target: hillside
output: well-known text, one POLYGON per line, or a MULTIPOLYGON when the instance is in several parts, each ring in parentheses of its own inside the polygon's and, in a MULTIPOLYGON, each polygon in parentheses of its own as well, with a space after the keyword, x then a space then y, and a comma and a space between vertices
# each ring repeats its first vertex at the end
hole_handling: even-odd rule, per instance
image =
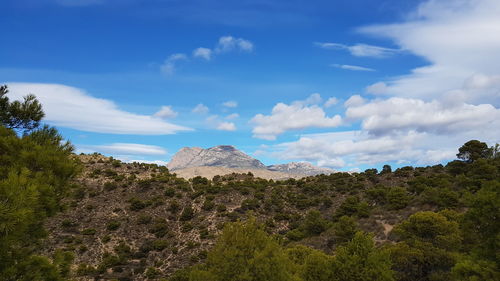
POLYGON ((281 172, 277 171, 272 171, 265 169, 239 168, 229 168, 213 166, 203 166, 199 167, 193 167, 185 168, 173 171, 177 176, 186 179, 190 179, 199 176, 211 179, 212 178, 217 175, 229 175, 234 173, 239 174, 245 174, 250 173, 259 178, 265 179, 282 180, 292 178, 296 178, 296 179, 304 177, 306 175, 301 174, 281 172))
POLYGON ((256 178, 248 174, 234 174, 226 176, 215 176, 212 180, 197 177, 189 181, 176 177, 163 167, 138 163, 128 164, 96 154, 79 156, 84 170, 75 180, 75 186, 70 197, 64 201, 65 211, 49 219, 45 225, 49 235, 45 241, 43 253, 50 256, 57 248, 75 252, 75 275, 77 280, 111 279, 126 280, 153 280, 157 278, 170 276, 179 269, 205 261, 208 252, 213 246, 225 223, 244 219, 251 213, 264 225, 267 232, 282 236, 286 244, 293 245, 298 243, 329 253, 335 250, 340 244, 343 217, 353 219, 354 227, 373 234, 377 244, 384 244, 394 240, 391 231, 393 227, 419 211, 437 211, 449 208, 461 213, 465 210, 467 197, 472 190, 491 180, 498 186, 499 174, 499 162, 477 162, 468 167, 458 160, 444 167, 440 165, 422 168, 404 167, 392 172, 386 169, 380 173, 373 169, 354 174, 340 173, 310 177, 298 180, 270 181, 256 178))

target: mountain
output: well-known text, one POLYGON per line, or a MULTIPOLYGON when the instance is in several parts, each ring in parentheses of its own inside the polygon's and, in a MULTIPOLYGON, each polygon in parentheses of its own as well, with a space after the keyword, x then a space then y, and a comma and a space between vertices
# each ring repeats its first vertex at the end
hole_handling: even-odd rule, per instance
POLYGON ((322 174, 330 174, 336 171, 331 169, 318 167, 306 162, 291 162, 293 163, 266 166, 258 160, 229 145, 221 145, 205 149, 198 147, 185 147, 175 154, 167 166, 169 170, 174 171, 180 176, 186 178, 191 178, 197 176, 212 178, 215 173, 221 175, 235 173, 246 173, 250 172, 256 176, 268 179, 301 178, 300 177, 322 174))
POLYGON ((291 174, 298 174, 310 176, 322 174, 330 174, 336 171, 328 168, 319 167, 315 166, 310 163, 306 162, 290 162, 292 163, 273 165, 267 166, 268 170, 291 174))
POLYGON ((241 168, 262 169, 266 169, 266 166, 258 160, 240 151, 233 146, 227 145, 221 145, 213 147, 207 149, 203 149, 198 147, 187 147, 183 148, 173 156, 172 160, 167 165, 168 169, 173 171, 186 168, 206 166, 211 166, 231 168, 241 168))

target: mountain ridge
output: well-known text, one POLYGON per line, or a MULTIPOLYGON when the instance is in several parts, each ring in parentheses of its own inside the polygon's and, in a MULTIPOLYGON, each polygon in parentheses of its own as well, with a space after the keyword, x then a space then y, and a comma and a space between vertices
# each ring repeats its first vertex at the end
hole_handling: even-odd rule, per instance
MULTIPOLYGON (((201 169, 201 167, 214 167, 225 168, 228 170, 220 169, 216 169, 219 172, 228 174, 234 172, 232 169, 247 169, 251 172, 267 171, 273 173, 277 173, 275 178, 283 178, 283 176, 293 177, 302 176, 309 176, 321 174, 328 174, 336 172, 332 169, 315 166, 307 162, 292 162, 284 164, 278 164, 266 166, 259 160, 239 150, 235 147, 231 145, 219 145, 205 149, 198 147, 183 147, 173 156, 171 161, 167 165, 168 169, 183 175, 185 177, 203 176, 206 170, 207 176, 214 171, 208 172, 210 169, 201 169), (197 171, 195 176, 193 171, 197 171)), ((271 173, 268 177, 272 177, 271 173)))

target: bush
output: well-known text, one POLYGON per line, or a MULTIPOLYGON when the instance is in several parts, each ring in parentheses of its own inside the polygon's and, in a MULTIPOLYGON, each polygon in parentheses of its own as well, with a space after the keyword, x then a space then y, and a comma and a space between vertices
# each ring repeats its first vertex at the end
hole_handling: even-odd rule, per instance
POLYGON ((191 206, 192 205, 187 205, 183 210, 179 219, 182 221, 187 221, 191 220, 194 216, 194 211, 191 206))
POLYGON ((132 198, 127 201, 130 203, 130 210, 134 211, 138 211, 143 209, 147 207, 148 205, 149 204, 137 198, 132 198))
POLYGON ((97 231, 95 229, 91 228, 88 228, 81 231, 82 236, 83 235, 95 235, 97 231))
POLYGON ((387 201, 388 204, 391 209, 396 209, 394 210, 405 208, 408 204, 410 200, 410 197, 408 193, 405 188, 399 187, 393 187, 391 188, 390 188, 386 195, 387 201))
POLYGON ((114 231, 118 229, 121 225, 122 224, 118 221, 110 221, 107 225, 107 227, 106 225, 107 230, 112 231, 114 231))
POLYGON ((137 220, 137 224, 147 224, 151 223, 152 219, 153 218, 149 215, 140 215, 137 220))

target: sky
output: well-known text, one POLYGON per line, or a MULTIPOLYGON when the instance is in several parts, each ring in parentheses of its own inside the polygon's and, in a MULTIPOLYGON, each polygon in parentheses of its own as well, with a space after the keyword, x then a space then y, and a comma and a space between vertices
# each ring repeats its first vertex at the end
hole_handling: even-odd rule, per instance
POLYGON ((341 0, 337 1, 271 0, 261 1, 197 0, 0 0, 3 13, 0 17, 0 84, 8 84, 10 98, 15 100, 33 92, 42 103, 46 114, 45 122, 55 127, 74 144, 78 153, 98 152, 126 161, 138 161, 165 164, 181 147, 194 146, 206 148, 218 145, 232 145, 269 165, 294 161, 305 161, 343 171, 358 171, 387 164, 397 167, 409 165, 425 166, 445 163, 456 158, 457 149, 468 140, 477 139, 492 145, 500 141, 500 16, 500 1, 496 0, 341 0))

